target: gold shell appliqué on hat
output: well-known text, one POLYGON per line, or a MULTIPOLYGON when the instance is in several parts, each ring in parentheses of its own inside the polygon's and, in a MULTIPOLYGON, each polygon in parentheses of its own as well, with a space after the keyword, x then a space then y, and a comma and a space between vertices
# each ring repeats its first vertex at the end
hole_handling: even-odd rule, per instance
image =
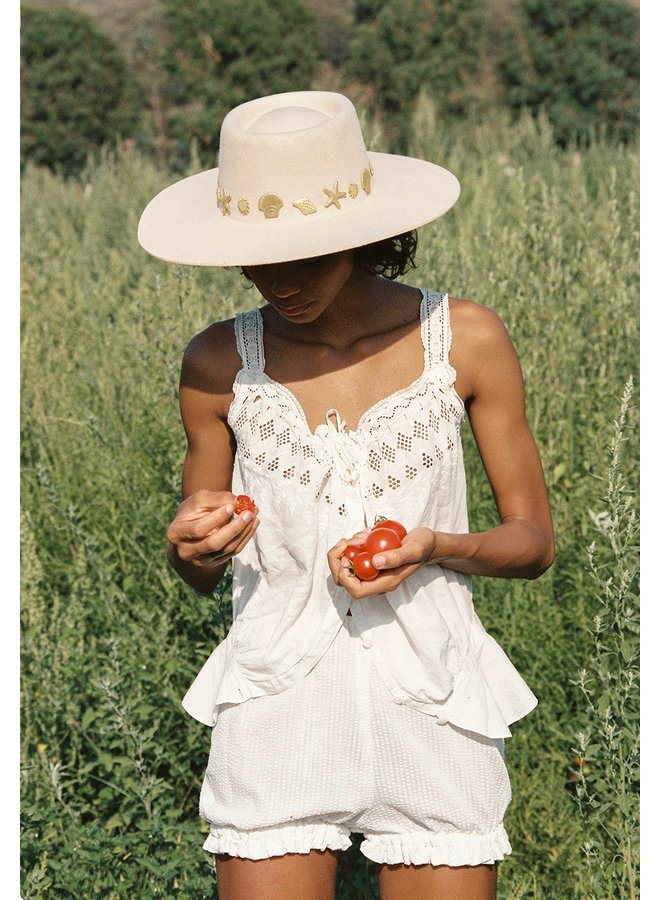
POLYGON ((217 204, 218 208, 221 208, 223 216, 230 214, 230 209, 229 205, 232 199, 226 188, 222 188, 218 187, 216 191, 217 204))
POLYGON ((351 183, 348 188, 348 194, 351 199, 355 199, 358 194, 358 185, 355 183, 351 183))
POLYGON ((292 206, 296 208, 306 216, 317 212, 317 208, 308 198, 303 198, 292 203, 292 206))
POLYGON ((322 189, 329 199, 325 204, 325 209, 332 205, 336 206, 337 209, 341 209, 339 201, 347 196, 345 192, 339 190, 338 181, 335 181, 332 189, 324 188, 322 189))
POLYGON ((371 166, 368 168, 363 170, 361 178, 361 183, 364 190, 366 194, 370 194, 371 190, 372 171, 371 166))
POLYGON ((250 202, 245 198, 243 197, 238 200, 237 206, 240 213, 245 216, 249 214, 250 210, 250 202))
POLYGON ((264 215, 267 219, 279 217, 279 213, 284 204, 282 198, 273 193, 266 193, 259 198, 258 209, 265 214, 264 215))

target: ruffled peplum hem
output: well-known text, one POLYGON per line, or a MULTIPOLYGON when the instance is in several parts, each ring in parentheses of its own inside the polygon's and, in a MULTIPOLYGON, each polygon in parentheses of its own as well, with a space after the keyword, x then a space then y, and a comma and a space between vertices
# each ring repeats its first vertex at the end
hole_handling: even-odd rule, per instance
POLYGON ((413 833, 398 835, 368 835, 359 847, 364 856, 376 863, 418 865, 474 866, 493 863, 502 859, 512 851, 504 826, 500 826, 493 831, 483 834, 439 833, 432 834, 422 833, 413 833))
POLYGON ((320 823, 299 823, 291 825, 278 825, 263 829, 253 829, 249 831, 241 831, 231 827, 212 827, 203 847, 207 851, 214 854, 223 854, 256 860, 279 856, 290 853, 307 854, 313 849, 322 850, 346 850, 351 846, 350 831, 346 826, 322 822, 320 823))
POLYGON ((243 685, 240 673, 234 659, 231 630, 229 635, 212 651, 182 700, 182 706, 191 717, 211 727, 216 723, 218 706, 222 703, 241 703, 249 697, 243 685))
MULTIPOLYGON (((296 683, 314 666, 327 650, 342 625, 343 618, 332 608, 325 627, 321 632, 321 640, 302 652, 296 663, 282 673, 270 672, 269 677, 257 680, 253 673, 250 678, 250 670, 239 650, 237 640, 237 622, 232 626, 227 635, 209 656, 182 700, 182 706, 191 717, 211 727, 215 726, 220 708, 225 705, 238 705, 252 698, 281 693, 296 683)), ((261 668, 265 671, 264 661, 260 660, 261 668)))
POLYGON ((483 641, 479 649, 475 665, 460 686, 445 720, 462 729, 496 739, 511 737, 509 725, 525 716, 537 706, 538 700, 502 649, 492 636, 484 631, 483 641))

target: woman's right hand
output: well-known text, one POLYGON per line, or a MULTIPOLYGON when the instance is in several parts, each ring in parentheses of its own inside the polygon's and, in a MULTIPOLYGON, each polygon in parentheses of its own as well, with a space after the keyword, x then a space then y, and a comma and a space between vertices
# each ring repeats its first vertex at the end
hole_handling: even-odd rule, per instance
MULTIPOLYGON (((222 566, 243 549, 254 534, 259 524, 258 512, 244 511, 238 515, 234 514, 235 495, 228 491, 214 491, 202 489, 190 494, 179 506, 176 515, 166 532, 171 549, 182 563, 204 569, 222 566)), ((171 551, 170 559, 175 564, 171 551)))

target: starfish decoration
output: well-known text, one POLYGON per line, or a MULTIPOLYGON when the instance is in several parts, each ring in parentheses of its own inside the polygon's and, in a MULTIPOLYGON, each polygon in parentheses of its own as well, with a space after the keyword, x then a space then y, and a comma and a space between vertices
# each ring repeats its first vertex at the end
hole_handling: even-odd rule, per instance
POLYGON ((334 204, 338 209, 342 208, 340 206, 339 200, 346 197, 346 193, 339 190, 338 185, 338 181, 335 181, 332 189, 323 188, 323 190, 329 199, 325 204, 325 209, 334 204))
POLYGON ((216 191, 217 201, 218 208, 222 207, 222 212, 223 216, 229 214, 230 210, 229 205, 232 199, 227 190, 223 187, 221 193, 219 189, 216 191))

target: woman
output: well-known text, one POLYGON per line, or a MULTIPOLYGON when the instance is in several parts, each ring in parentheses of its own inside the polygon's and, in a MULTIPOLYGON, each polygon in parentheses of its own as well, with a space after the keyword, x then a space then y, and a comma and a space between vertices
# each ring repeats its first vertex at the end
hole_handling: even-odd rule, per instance
POLYGON ((446 169, 421 160, 367 152, 353 105, 339 93, 302 92, 261 98, 231 110, 221 128, 219 167, 173 184, 150 202, 137 235, 145 250, 164 260, 195 265, 240 266, 265 303, 229 321, 215 323, 192 340, 184 356, 180 388, 181 413, 188 444, 183 473, 183 500, 167 532, 169 560, 182 578, 200 592, 211 592, 232 560, 234 625, 206 663, 182 702, 190 714, 214 728, 199 808, 212 827, 204 847, 216 855, 219 892, 224 900, 323 900, 333 897, 338 851, 348 848, 352 831, 364 835, 360 850, 378 866, 381 898, 496 897, 496 864, 511 850, 502 822, 511 794, 501 751, 510 724, 534 708, 536 699, 499 646, 484 630, 471 604, 471 575, 536 579, 554 559, 552 526, 541 464, 525 415, 523 382, 515 351, 497 314, 475 303, 396 281, 414 262, 417 228, 449 211, 459 196, 458 181, 446 169), (500 524, 482 533, 469 533, 460 430, 466 412, 495 498, 500 524), (360 543, 379 516, 398 520, 408 531, 400 547, 375 554, 376 578, 361 581, 344 555, 349 540, 360 543), (234 513, 237 494, 255 498, 255 508, 234 513))

